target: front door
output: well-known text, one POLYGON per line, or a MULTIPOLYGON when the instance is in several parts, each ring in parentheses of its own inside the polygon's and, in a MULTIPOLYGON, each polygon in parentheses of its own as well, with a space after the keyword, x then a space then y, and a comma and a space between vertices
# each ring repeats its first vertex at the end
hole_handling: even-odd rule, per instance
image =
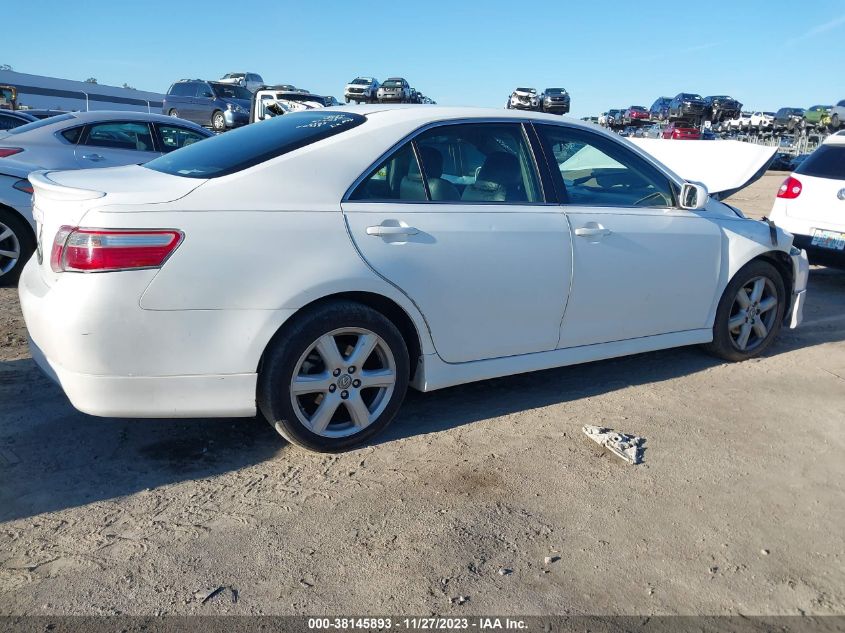
POLYGON ((396 151, 361 182, 342 206, 354 242, 369 266, 412 299, 425 317, 438 355, 449 363, 456 363, 556 349, 571 278, 571 240, 566 219, 557 205, 546 203, 523 127, 516 122, 445 125, 428 129, 396 151))
POLYGON ((573 235, 574 264, 572 292, 562 325, 559 347, 563 348, 609 342, 710 327, 710 312, 718 290, 723 240, 719 226, 704 210, 690 211, 677 208, 675 188, 663 173, 621 142, 598 133, 561 125, 537 126, 549 159, 561 174, 558 182, 573 235))

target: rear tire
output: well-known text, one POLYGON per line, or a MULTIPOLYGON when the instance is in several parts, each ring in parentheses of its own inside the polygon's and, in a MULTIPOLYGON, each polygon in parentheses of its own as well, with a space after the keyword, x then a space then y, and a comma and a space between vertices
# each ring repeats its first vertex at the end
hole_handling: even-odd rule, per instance
POLYGON ((36 243, 35 237, 31 228, 27 221, 14 211, 0 208, 0 287, 14 286, 18 282, 22 269, 35 251, 36 243))
POLYGON ((704 347, 712 354, 727 361, 743 361, 760 355, 768 349, 780 330, 786 308, 787 295, 783 277, 773 265, 763 260, 753 260, 738 271, 726 288, 719 302, 713 328, 713 341, 704 347))
POLYGON ((258 380, 257 404, 260 412, 277 432, 293 444, 317 452, 338 452, 360 445, 382 431, 394 418, 405 396, 409 379, 409 358, 405 342, 396 326, 382 314, 363 304, 339 301, 324 304, 295 317, 271 342, 265 353, 258 380))

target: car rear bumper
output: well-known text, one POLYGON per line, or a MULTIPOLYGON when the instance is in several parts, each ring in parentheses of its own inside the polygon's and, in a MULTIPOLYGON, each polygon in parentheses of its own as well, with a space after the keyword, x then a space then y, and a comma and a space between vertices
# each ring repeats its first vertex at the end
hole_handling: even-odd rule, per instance
POLYGON ((266 344, 293 310, 145 310, 138 301, 158 271, 147 270, 100 274, 64 273, 61 280, 48 287, 34 257, 25 267, 18 286, 21 307, 28 330, 33 357, 41 368, 61 385, 73 405, 81 411, 97 416, 146 417, 254 416, 258 364, 266 344))
POLYGON ((44 373, 61 386, 75 408, 90 415, 104 417, 155 418, 184 417, 250 417, 256 414, 255 398, 257 374, 212 375, 142 376, 103 376, 72 372, 51 361, 31 338, 30 348, 34 361, 44 373))

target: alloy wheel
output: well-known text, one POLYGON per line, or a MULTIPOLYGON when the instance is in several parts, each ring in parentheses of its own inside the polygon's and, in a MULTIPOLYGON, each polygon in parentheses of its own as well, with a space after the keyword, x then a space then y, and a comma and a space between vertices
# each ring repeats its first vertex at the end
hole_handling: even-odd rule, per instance
POLYGON ((764 342, 772 328, 777 317, 778 297, 777 290, 771 280, 763 276, 759 276, 751 279, 740 288, 735 297, 731 310, 728 324, 730 339, 735 348, 744 352, 750 351, 756 348, 764 342))
POLYGON ((312 343, 297 361, 289 388, 291 403, 300 423, 316 435, 331 438, 347 437, 358 433, 376 421, 390 402, 397 380, 396 362, 388 344, 374 332, 361 328, 344 328, 328 332, 312 343))
POLYGON ((0 221, 0 276, 7 274, 14 268, 21 256, 21 245, 19 239, 12 229, 0 221))

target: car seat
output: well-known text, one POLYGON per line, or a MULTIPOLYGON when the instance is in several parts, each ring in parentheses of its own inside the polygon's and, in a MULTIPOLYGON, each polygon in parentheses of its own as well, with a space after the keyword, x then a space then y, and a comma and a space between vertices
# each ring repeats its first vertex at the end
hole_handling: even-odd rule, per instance
POLYGON ((495 152, 488 155, 480 169, 475 183, 468 186, 461 197, 463 201, 495 202, 516 201, 524 201, 526 198, 520 187, 521 177, 519 161, 515 155, 505 152, 495 152))

